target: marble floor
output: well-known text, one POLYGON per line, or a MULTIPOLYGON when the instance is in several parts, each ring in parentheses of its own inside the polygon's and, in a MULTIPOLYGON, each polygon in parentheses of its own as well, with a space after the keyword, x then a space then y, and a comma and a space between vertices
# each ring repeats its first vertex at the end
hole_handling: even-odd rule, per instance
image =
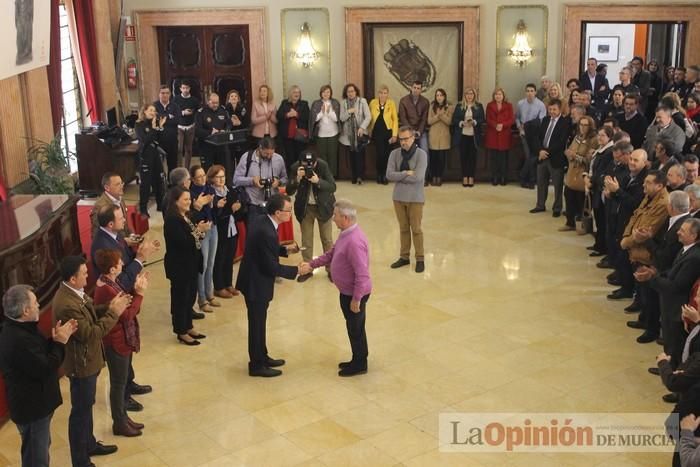
MULTIPOLYGON (((129 439, 111 436, 106 368, 100 378, 95 411, 95 436, 120 448, 116 454, 92 459, 99 466, 345 466, 512 466, 670 465, 669 454, 455 454, 438 452, 437 417, 443 411, 484 412, 667 412, 672 407, 661 402, 662 383, 645 371, 661 348, 655 344, 639 345, 633 340, 639 333, 625 326, 624 302, 606 301, 605 270, 599 270, 584 249, 592 239, 556 230, 563 222, 547 213, 532 215, 527 212, 534 204, 534 191, 483 184, 468 190, 454 183, 428 189, 424 217, 426 272, 419 275, 409 268, 389 269, 398 254, 398 232, 391 201, 391 186, 338 184, 337 195, 357 203, 360 223, 370 240, 373 293, 368 304, 369 373, 355 378, 338 378, 337 363, 350 357, 337 291, 322 270, 304 284, 287 281, 277 285, 268 320, 268 346, 273 357, 287 359, 282 378, 266 379, 247 377, 246 311, 241 297, 228 300, 196 325, 208 336, 198 348, 178 345, 170 329, 168 285, 159 261, 149 266, 151 284, 141 312, 142 350, 134 359, 138 383, 154 385, 154 393, 139 397, 146 410, 131 417, 146 424, 143 437, 129 439)), ((52 465, 70 466, 67 430, 70 396, 65 379, 61 385, 65 402, 55 413, 52 426, 52 465)), ((0 465, 19 465, 19 436, 12 422, 0 428, 0 465)), ((162 237, 156 215, 149 236, 162 237)), ((126 198, 137 199, 133 185, 126 198)))

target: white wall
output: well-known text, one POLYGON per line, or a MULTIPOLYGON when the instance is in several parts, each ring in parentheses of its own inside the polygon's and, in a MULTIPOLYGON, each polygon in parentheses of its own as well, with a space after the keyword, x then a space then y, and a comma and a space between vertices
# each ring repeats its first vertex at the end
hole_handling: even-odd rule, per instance
POLYGON ((605 62, 608 66, 607 76, 611 86, 619 82, 618 72, 634 57, 635 28, 635 24, 597 23, 590 23, 586 25, 586 39, 585 44, 586 50, 585 57, 591 56, 588 49, 590 36, 619 36, 618 62, 605 62))

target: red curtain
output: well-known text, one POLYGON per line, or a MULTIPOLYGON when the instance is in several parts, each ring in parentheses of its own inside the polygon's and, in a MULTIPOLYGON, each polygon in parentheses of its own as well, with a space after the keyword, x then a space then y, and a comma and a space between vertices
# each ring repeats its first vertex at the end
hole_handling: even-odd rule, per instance
POLYGON ((50 61, 47 70, 50 99, 50 105, 52 116, 53 131, 54 135, 58 133, 60 128, 63 110, 61 74, 61 55, 60 32, 59 7, 59 0, 51 0, 51 23, 50 42, 51 46, 50 51, 50 61))
POLYGON ((93 123, 102 119, 102 111, 98 96, 98 88, 99 78, 97 62, 96 39, 93 10, 93 0, 72 0, 78 39, 78 43, 85 87, 85 99, 87 106, 87 115, 93 123))

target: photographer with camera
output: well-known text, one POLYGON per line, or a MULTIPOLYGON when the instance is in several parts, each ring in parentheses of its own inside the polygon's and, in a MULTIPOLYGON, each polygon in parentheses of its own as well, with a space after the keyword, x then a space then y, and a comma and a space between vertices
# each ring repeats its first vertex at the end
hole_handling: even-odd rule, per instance
MULTIPOLYGON (((324 253, 331 249, 333 244, 332 235, 332 219, 335 200, 334 194, 336 190, 335 181, 328 165, 324 160, 318 159, 312 151, 306 150, 301 153, 300 160, 291 166, 291 171, 297 175, 289 183, 287 187, 287 195, 296 194, 294 205, 294 213, 301 226, 302 256, 304 263, 313 260, 314 221, 318 222, 320 237, 324 253)), ((301 275, 297 278, 297 282, 303 282, 312 277, 311 273, 301 275)))
POLYGON ((273 138, 265 136, 260 141, 256 149, 246 152, 241 158, 235 170, 233 181, 235 186, 244 188, 241 202, 247 205, 248 216, 247 220, 248 224, 256 215, 266 215, 265 207, 266 203, 271 196, 279 192, 279 187, 287 184, 287 174, 284 160, 281 155, 275 152, 275 143, 273 138))

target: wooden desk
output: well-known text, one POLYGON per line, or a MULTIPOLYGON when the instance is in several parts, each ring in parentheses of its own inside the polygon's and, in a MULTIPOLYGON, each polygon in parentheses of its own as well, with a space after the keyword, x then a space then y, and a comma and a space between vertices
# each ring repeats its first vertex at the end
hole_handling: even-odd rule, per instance
POLYGON ((99 194, 102 190, 100 182, 105 172, 115 172, 120 176, 126 185, 135 179, 138 170, 137 165, 138 143, 132 143, 113 148, 107 145, 94 135, 88 134, 76 134, 76 151, 79 186, 81 194, 99 194))

